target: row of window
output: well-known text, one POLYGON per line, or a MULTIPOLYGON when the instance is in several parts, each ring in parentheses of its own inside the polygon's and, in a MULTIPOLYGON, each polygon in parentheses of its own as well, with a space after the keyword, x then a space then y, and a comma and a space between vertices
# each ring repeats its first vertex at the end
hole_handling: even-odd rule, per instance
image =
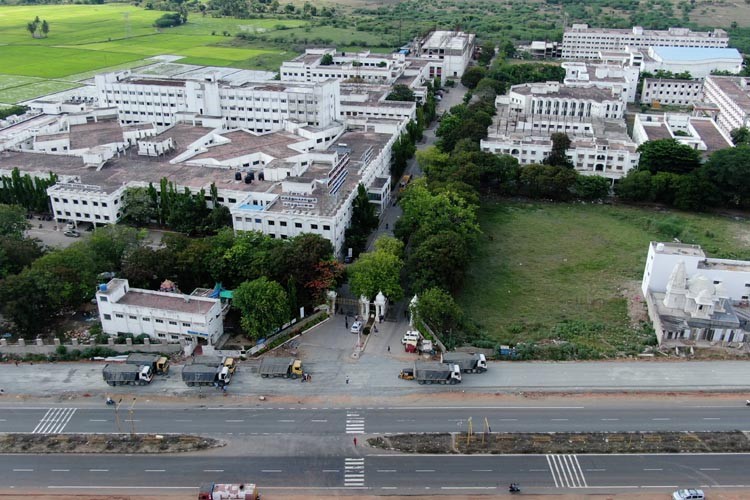
MULTIPOLYGON (((91 214, 87 213, 83 213, 75 212, 75 217, 79 219, 83 218, 86 219, 92 219, 91 214)), ((99 220, 110 221, 110 215, 104 215, 102 216, 98 214, 94 214, 94 219, 99 220)), ((63 212, 65 217, 72 217, 71 212, 65 211, 56 210, 56 215, 63 218, 63 212)), ((118 211, 117 216, 118 220, 121 214, 118 211)))
MULTIPOLYGON (((177 326, 181 323, 171 320, 166 320, 169 325, 173 326, 177 326)), ((146 322, 151 322, 151 318, 146 316, 142 316, 139 321, 146 322)), ((193 325, 189 322, 181 322, 182 327, 191 328, 193 325)), ((103 314, 104 320, 111 321, 113 317, 109 314, 103 314)), ((115 313, 115 317, 119 319, 124 319, 125 315, 121 313, 115 313)), ((158 324, 164 324, 165 320, 156 318, 155 317, 154 322, 158 324)), ((138 316, 134 315, 128 315, 128 319, 133 320, 139 320, 138 316)), ((195 324, 199 327, 204 327, 204 324, 195 324)))
MULTIPOLYGON (((114 89, 110 91, 115 94, 130 95, 140 95, 151 96, 152 92, 146 91, 124 91, 126 90, 121 91, 117 89, 114 89)), ((162 93, 164 92, 153 92, 153 95, 163 97, 175 97, 175 92, 162 93)), ((178 91, 177 96, 181 96, 184 94, 178 91)))
MULTIPOLYGON (((63 198, 53 197, 54 202, 58 203, 62 200, 62 204, 67 204, 71 203, 75 205, 79 204, 79 199, 72 199, 72 202, 69 202, 67 198, 63 198)), ((88 205, 88 200, 80 200, 80 205, 88 205)), ((92 201, 92 206, 100 206, 100 202, 92 201)), ((106 207, 108 206, 107 202, 101 202, 101 207, 106 207)), ((116 205, 119 203, 119 199, 115 199, 113 203, 116 205)))

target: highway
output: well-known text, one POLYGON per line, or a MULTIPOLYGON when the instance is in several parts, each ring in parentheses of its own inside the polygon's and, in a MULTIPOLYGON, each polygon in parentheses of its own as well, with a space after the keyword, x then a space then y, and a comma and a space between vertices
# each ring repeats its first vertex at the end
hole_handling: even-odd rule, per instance
POLYGON ((707 404, 661 403, 635 401, 626 403, 589 403, 567 406, 541 404, 475 407, 359 407, 344 408, 295 406, 234 408, 218 407, 193 408, 136 406, 130 412, 128 404, 123 403, 117 412, 112 406, 90 407, 60 406, 0 406, 0 432, 65 433, 102 433, 125 432, 152 433, 198 433, 216 435, 300 435, 381 434, 415 432, 452 432, 464 430, 470 417, 475 427, 484 425, 485 418, 493 432, 672 431, 715 431, 750 430, 750 410, 741 400, 736 403, 707 404))
POLYGON ((54 493, 93 490, 97 493, 112 491, 148 491, 193 489, 202 481, 254 481, 265 491, 305 489, 340 490, 339 494, 352 490, 366 490, 371 493, 384 494, 391 492, 433 494, 441 493, 464 494, 505 490, 509 482, 518 482, 527 493, 592 493, 655 490, 672 490, 678 487, 739 488, 750 486, 746 471, 750 455, 598 455, 430 456, 359 454, 352 448, 352 454, 320 457, 247 457, 197 456, 99 456, 27 455, 0 456, 0 485, 6 489, 43 488, 54 493))

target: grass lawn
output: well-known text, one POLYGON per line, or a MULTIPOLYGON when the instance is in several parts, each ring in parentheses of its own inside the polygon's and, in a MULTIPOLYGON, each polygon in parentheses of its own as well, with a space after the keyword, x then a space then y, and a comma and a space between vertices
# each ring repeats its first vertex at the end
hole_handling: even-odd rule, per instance
POLYGON ((201 65, 215 65, 254 69, 277 70, 280 62, 296 54, 287 49, 257 45, 247 46, 231 46, 226 43, 232 38, 221 36, 224 31, 234 35, 242 32, 264 34, 278 30, 296 29, 307 24, 305 20, 215 18, 191 13, 187 24, 180 27, 158 30, 152 24, 164 12, 147 10, 123 4, 104 4, 100 5, 60 5, 0 6, 0 58, 0 102, 12 102, 35 97, 34 93, 46 88, 63 90, 72 86, 55 80, 76 81, 91 77, 99 71, 139 66, 147 63, 146 58, 161 54, 171 54, 185 56, 180 62, 201 65), (49 22, 50 28, 49 37, 40 39, 33 38, 26 30, 26 24, 36 16, 49 22))
POLYGON ((484 235, 478 247, 463 290, 458 299, 470 317, 480 321, 491 337, 502 343, 535 342, 553 338, 562 338, 609 355, 626 350, 629 345, 636 351, 645 338, 639 338, 630 327, 623 287, 641 279, 649 242, 653 240, 671 241, 676 236, 683 242, 701 244, 710 257, 750 258, 750 230, 745 223, 722 217, 627 207, 600 205, 530 203, 501 201, 486 203, 479 212, 484 235))
POLYGON ((0 90, 0 103, 8 104, 12 104, 32 99, 38 97, 78 87, 81 85, 71 82, 52 80, 42 80, 37 82, 31 83, 24 85, 0 90))

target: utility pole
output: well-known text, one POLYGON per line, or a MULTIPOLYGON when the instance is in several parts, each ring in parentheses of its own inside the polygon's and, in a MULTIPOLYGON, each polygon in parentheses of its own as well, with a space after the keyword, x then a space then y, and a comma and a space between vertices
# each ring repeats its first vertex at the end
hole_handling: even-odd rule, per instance
POLYGON ((121 422, 120 423, 119 412, 119 408, 122 402, 122 398, 120 398, 116 404, 115 407, 115 420, 117 428, 119 433, 122 433, 121 422))
POLYGON ((129 417, 131 424, 131 438, 135 438, 136 431, 135 426, 135 421, 133 418, 134 407, 136 402, 136 398, 134 397, 128 412, 129 417))

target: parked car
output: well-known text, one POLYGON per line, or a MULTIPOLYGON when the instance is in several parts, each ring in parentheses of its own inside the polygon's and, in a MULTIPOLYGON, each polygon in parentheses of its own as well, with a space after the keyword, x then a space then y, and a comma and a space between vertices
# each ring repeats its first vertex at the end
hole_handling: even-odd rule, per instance
POLYGON ((352 325, 350 331, 352 333, 358 334, 362 332, 363 327, 363 323, 360 321, 355 321, 352 325))
POLYGON ((78 231, 70 230, 68 230, 64 232, 64 236, 76 238, 80 237, 80 233, 76 232, 78 231))
POLYGON ((699 489, 682 489, 674 492, 672 496, 674 500, 703 500, 706 498, 703 491, 699 489))

